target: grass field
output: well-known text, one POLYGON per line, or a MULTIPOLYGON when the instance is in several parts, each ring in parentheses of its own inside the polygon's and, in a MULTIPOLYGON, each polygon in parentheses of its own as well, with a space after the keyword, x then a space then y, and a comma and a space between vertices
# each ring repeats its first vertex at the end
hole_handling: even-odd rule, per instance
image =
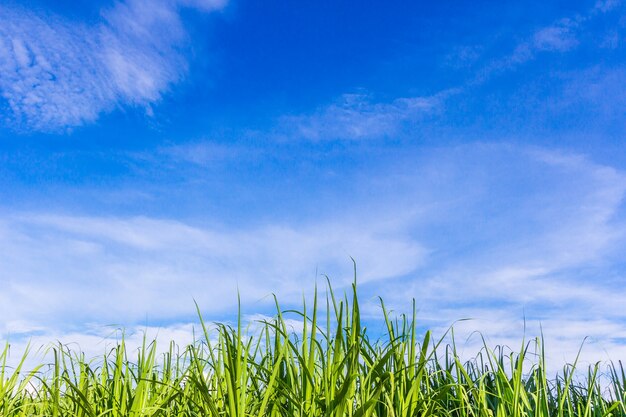
POLYGON ((88 361, 82 354, 61 346, 50 348, 53 362, 28 371, 23 369, 26 352, 20 366, 11 368, 7 364, 9 349, 8 343, 0 356, 0 415, 4 417, 23 416, 216 416, 274 416, 278 417, 307 416, 486 416, 626 416, 626 376, 621 362, 575 370, 577 361, 565 365, 558 375, 547 375, 541 337, 522 343, 518 352, 511 352, 502 347, 485 347, 470 361, 462 362, 450 337, 433 339, 430 332, 418 332, 415 313, 394 318, 390 317, 381 299, 382 311, 387 329, 384 338, 370 339, 361 321, 355 284, 352 293, 336 298, 331 290, 323 300, 315 296, 312 305, 288 314, 301 316, 302 329, 290 328, 278 304, 276 318, 260 323, 253 330, 242 328, 241 318, 236 326, 208 325, 200 318, 203 334, 196 343, 182 347, 170 344, 167 354, 157 354, 156 342, 146 341, 139 351, 128 352, 123 339, 100 359, 88 361))

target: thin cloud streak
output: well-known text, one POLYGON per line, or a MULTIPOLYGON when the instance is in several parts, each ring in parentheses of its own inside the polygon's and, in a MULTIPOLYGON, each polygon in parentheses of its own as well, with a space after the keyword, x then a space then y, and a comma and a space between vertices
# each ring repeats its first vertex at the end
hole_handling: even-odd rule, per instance
POLYGON ((479 85, 485 83, 493 76, 513 69, 537 58, 539 53, 565 53, 576 49, 581 42, 581 38, 587 24, 601 16, 615 11, 621 5, 621 1, 599 1, 585 13, 559 19, 551 24, 536 29, 532 35, 525 40, 517 44, 509 55, 493 60, 486 65, 469 81, 468 85, 479 85))
POLYGON ((421 119, 438 113, 442 108, 446 99, 459 92, 455 90, 446 90, 432 96, 422 97, 407 97, 397 98, 389 102, 376 102, 364 94, 343 94, 337 102, 325 107, 321 107, 311 114, 288 116, 280 118, 277 136, 288 140, 301 139, 313 141, 342 140, 362 140, 387 138, 398 134, 403 128, 421 119))

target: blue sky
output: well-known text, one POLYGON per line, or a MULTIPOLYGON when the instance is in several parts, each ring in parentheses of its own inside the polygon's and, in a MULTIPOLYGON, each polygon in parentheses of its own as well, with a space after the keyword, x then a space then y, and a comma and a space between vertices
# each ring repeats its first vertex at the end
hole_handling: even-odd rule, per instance
POLYGON ((626 356, 625 274, 626 112, 626 6, 619 1, 541 2, 299 2, 212 0, 40 1, 5 1, 0 7, 0 301, 0 336, 16 342, 77 341, 87 351, 97 351, 110 323, 130 329, 159 329, 161 337, 189 341, 196 299, 208 319, 231 320, 239 289, 247 318, 271 313, 271 293, 277 293, 284 305, 296 305, 326 273, 340 292, 352 281, 350 256, 357 262, 365 312, 373 322, 378 315, 376 294, 399 312, 408 311, 415 297, 423 325, 442 330, 461 317, 474 319, 458 324, 460 333, 480 329, 495 343, 517 343, 527 326, 527 335, 537 335, 541 324, 556 357, 570 359, 584 337, 589 335, 588 358, 601 360, 626 356))

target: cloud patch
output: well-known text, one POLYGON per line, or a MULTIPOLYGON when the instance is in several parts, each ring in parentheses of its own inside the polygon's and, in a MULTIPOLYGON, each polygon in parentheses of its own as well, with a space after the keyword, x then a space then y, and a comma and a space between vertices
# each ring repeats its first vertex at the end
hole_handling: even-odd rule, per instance
POLYGON ((128 105, 148 108, 153 103, 157 102, 170 87, 185 75, 187 63, 184 51, 186 35, 179 13, 180 7, 193 7, 206 12, 223 8, 225 1, 164 1, 129 0, 124 2, 117 2, 101 11, 101 19, 95 24, 76 22, 54 15, 43 15, 21 7, 0 6, 0 92, 5 108, 2 123, 21 130, 56 131, 95 121, 101 113, 110 111, 116 107, 128 105))
POLYGON ((232 307, 239 290, 245 303, 254 303, 274 292, 289 300, 298 299, 304 290, 311 290, 316 268, 322 273, 336 273, 338 285, 352 281, 350 256, 360 259, 363 282, 388 278, 409 273, 417 267, 426 255, 423 247, 388 226, 372 223, 366 227, 339 221, 323 222, 297 227, 276 224, 249 230, 221 230, 189 225, 182 222, 142 217, 116 218, 34 215, 21 215, 0 223, 5 232, 0 235, 0 275, 5 277, 5 290, 0 297, 0 310, 8 323, 16 320, 43 321, 47 326, 57 322, 72 322, 77 310, 85 320, 129 323, 149 316, 152 321, 187 316, 193 312, 193 298, 210 313, 222 313, 232 307))
POLYGON ((571 22, 566 20, 557 25, 546 27, 539 30, 535 33, 533 38, 534 46, 538 51, 555 51, 564 52, 572 49, 578 45, 578 41, 573 30, 571 22))
POLYGON ((418 97, 405 97, 397 98, 389 102, 374 102, 367 94, 344 94, 336 102, 318 109, 311 114, 290 116, 285 116, 279 121, 278 135, 290 138, 314 141, 339 140, 359 140, 376 139, 393 136, 399 132, 405 127, 441 110, 443 104, 446 98, 457 92, 453 90, 447 90, 432 96, 418 97))

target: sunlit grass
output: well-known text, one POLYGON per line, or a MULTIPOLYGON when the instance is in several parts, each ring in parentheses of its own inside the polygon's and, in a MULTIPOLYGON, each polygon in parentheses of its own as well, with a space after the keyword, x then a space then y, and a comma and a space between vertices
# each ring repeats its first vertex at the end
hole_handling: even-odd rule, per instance
POLYGON ((100 360, 89 361, 81 354, 61 345, 51 348, 52 364, 25 371, 23 367, 29 352, 24 353, 17 367, 8 367, 9 344, 0 352, 0 416, 113 416, 230 416, 234 417, 383 416, 407 417, 412 416, 626 416, 626 376, 621 362, 609 365, 601 384, 599 364, 576 372, 576 359, 555 376, 547 375, 542 338, 521 342, 519 352, 513 353, 501 347, 483 347, 471 361, 462 361, 450 333, 434 340, 429 331, 419 333, 415 312, 392 319, 381 300, 382 314, 387 329, 383 338, 370 339, 362 323, 355 284, 351 293, 337 298, 330 288, 321 305, 316 291, 312 305, 289 313, 300 315, 302 327, 296 331, 289 326, 277 301, 275 318, 261 322, 251 330, 242 325, 240 313, 237 325, 207 326, 199 314, 202 338, 189 346, 179 347, 172 342, 164 355, 157 354, 156 341, 146 341, 138 351, 128 352, 124 338, 100 360))

